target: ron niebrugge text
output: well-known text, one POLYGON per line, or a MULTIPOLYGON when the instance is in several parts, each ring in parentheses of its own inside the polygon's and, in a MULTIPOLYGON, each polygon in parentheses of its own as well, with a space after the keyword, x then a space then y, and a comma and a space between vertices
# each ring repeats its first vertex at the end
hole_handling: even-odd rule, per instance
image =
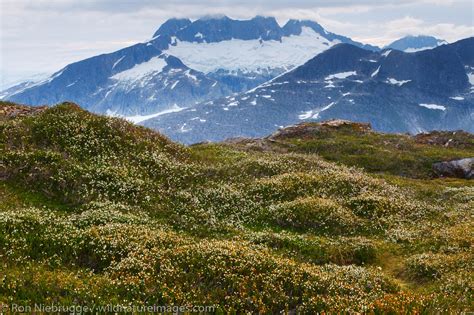
POLYGON ((72 305, 50 304, 37 304, 29 305, 13 304, 15 303, 8 305, 0 305, 0 314, 4 312, 51 312, 55 313, 57 312, 78 313, 101 312, 112 312, 116 313, 127 312, 147 312, 166 313, 203 312, 212 312, 215 310, 215 306, 193 305, 194 306, 158 305, 114 305, 110 304, 106 305, 72 305))

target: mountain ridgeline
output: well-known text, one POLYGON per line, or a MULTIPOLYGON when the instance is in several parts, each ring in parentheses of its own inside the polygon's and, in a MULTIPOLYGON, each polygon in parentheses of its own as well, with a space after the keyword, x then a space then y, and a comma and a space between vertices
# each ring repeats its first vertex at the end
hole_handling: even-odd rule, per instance
POLYGON ((234 20, 224 16, 203 18, 192 22, 187 19, 169 19, 154 34, 152 39, 108 54, 104 54, 68 65, 45 80, 28 86, 20 85, 4 91, 2 98, 31 105, 54 104, 67 100, 75 102, 94 112, 129 116, 152 114, 175 107, 188 107, 200 102, 248 90, 306 61, 315 55, 339 42, 349 43, 372 49, 376 47, 355 42, 348 38, 328 32, 318 23, 311 21, 290 20, 282 27, 272 18, 258 16, 246 21, 234 20))
POLYGON ((451 44, 415 53, 406 53, 396 50, 370 51, 348 44, 340 44, 318 55, 303 65, 250 91, 236 95, 211 101, 180 112, 153 118, 142 123, 147 126, 160 130, 174 139, 187 144, 206 140, 215 141, 237 136, 258 137, 270 133, 277 128, 303 121, 315 121, 336 118, 368 122, 377 130, 389 132, 405 132, 416 133, 432 130, 457 130, 474 131, 474 37, 451 44))
POLYGON ((385 48, 390 49, 395 49, 406 52, 414 52, 434 48, 447 43, 447 42, 441 39, 438 39, 432 36, 419 35, 417 36, 406 36, 395 41, 385 47, 385 48))

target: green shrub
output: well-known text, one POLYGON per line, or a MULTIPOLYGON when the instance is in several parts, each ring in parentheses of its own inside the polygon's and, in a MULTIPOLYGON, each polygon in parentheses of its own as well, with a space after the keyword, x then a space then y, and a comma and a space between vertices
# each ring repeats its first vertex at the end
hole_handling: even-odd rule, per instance
POLYGON ((330 238, 316 237, 281 231, 282 232, 261 232, 251 235, 250 241, 255 244, 262 244, 275 250, 283 254, 288 257, 296 257, 301 260, 317 264, 326 264, 331 263, 339 265, 347 265, 354 264, 359 265, 370 264, 376 261, 377 249, 373 241, 362 237, 354 237, 330 238))
POLYGON ((361 224, 361 220, 352 214, 352 212, 332 200, 328 199, 312 197, 297 199, 293 201, 281 203, 275 206, 271 206, 268 215, 269 219, 279 226, 300 229, 309 229, 317 232, 337 234, 351 234, 361 224))
POLYGON ((406 268, 409 274, 416 279, 423 280, 434 280, 439 279, 453 270, 472 269, 474 267, 472 253, 461 253, 452 255, 433 253, 424 253, 411 256, 406 262, 406 268))

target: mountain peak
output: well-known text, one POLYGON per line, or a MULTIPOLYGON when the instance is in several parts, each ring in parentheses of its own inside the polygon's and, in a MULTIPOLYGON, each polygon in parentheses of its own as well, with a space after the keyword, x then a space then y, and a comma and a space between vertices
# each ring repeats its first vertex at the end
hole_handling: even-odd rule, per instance
POLYGON ((188 20, 179 22, 175 21, 170 22, 171 26, 167 26, 166 30, 175 30, 175 32, 169 32, 165 35, 174 36, 181 41, 194 42, 219 42, 225 40, 237 39, 246 40, 254 39, 273 40, 280 40, 282 35, 281 28, 274 17, 255 16, 254 18, 245 20, 238 20, 230 18, 226 16, 219 15, 217 16, 214 15, 201 18, 192 22, 188 20))
POLYGON ((158 30, 154 33, 153 38, 154 38, 160 35, 166 35, 170 36, 174 34, 180 30, 188 26, 192 23, 189 19, 185 19, 171 18, 161 25, 158 30))
POLYGON ((393 42, 384 48, 389 48, 399 50, 406 52, 414 52, 422 50, 431 49, 447 43, 445 40, 439 39, 435 37, 426 35, 407 35, 393 42))
POLYGON ((296 35, 300 34, 301 32, 303 27, 308 27, 312 29, 316 32, 322 34, 326 34, 328 33, 321 25, 314 21, 310 20, 309 20, 290 19, 283 27, 282 29, 285 36, 296 35))
POLYGON ((231 20, 231 18, 230 18, 224 14, 207 14, 209 15, 205 15, 198 19, 199 20, 203 21, 214 20, 231 20))
POLYGON ((309 20, 290 19, 282 28, 274 17, 259 15, 249 19, 234 19, 224 15, 207 15, 196 20, 182 19, 173 18, 164 23, 153 36, 155 40, 160 34, 159 43, 154 43, 158 49, 165 49, 167 45, 175 41, 169 37, 173 37, 181 41, 203 43, 219 42, 233 39, 248 40, 281 41, 282 37, 286 37, 296 35, 301 35, 304 28, 308 28, 320 35, 329 41, 347 42, 367 49, 376 51, 380 48, 352 41, 350 38, 332 33, 327 30, 317 22, 309 20))

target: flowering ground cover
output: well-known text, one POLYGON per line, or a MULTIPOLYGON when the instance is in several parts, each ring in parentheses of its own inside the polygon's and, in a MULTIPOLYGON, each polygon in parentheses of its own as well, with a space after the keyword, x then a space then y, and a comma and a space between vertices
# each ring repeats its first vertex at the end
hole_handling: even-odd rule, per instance
MULTIPOLYGON (((281 311, 307 313, 323 312, 420 313, 473 310, 474 184, 466 179, 431 179, 426 161, 474 154, 474 149, 468 142, 456 148, 411 142, 404 135, 354 134, 343 130, 325 131, 325 140, 319 135, 281 139, 263 150, 236 143, 206 144, 184 147, 151 130, 131 124, 121 119, 94 115, 68 102, 51 108, 20 115, 4 115, 0 120, 0 304, 58 303, 91 305, 100 304, 215 305, 217 311, 277 313, 281 311), (390 150, 397 150, 396 156, 388 161, 390 150)), ((17 104, 1 103, 4 112, 17 104)))

